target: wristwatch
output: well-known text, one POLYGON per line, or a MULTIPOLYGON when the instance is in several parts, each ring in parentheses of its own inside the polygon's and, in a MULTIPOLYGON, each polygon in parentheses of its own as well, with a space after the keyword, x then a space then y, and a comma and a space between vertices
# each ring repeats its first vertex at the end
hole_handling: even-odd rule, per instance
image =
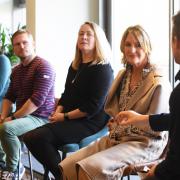
POLYGON ((17 118, 13 115, 15 114, 13 114, 10 116, 12 120, 13 120, 17 118))
POLYGON ((69 120, 69 117, 67 112, 65 113, 64 114, 64 120, 69 120))

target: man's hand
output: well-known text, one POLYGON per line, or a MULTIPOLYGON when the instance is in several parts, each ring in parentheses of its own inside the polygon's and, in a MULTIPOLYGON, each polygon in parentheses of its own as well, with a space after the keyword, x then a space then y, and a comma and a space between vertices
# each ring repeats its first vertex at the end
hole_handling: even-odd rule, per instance
POLYGON ((128 125, 133 123, 137 121, 138 120, 138 116, 142 116, 134 111, 122 111, 120 112, 116 115, 115 119, 118 123, 124 125, 122 124, 127 125, 128 125))
POLYGON ((148 115, 144 115, 137 113, 134 111, 124 111, 120 112, 116 115, 115 120, 116 120, 118 124, 123 125, 129 125, 131 124, 136 126, 137 127, 141 128, 145 126, 148 126, 149 124, 149 117, 148 115))
POLYGON ((6 118, 5 118, 4 122, 12 121, 12 117, 10 116, 6 118))
POLYGON ((12 119, 10 115, 9 117, 8 117, 4 119, 1 118, 0 120, 0 124, 3 124, 5 122, 12 121, 12 119))

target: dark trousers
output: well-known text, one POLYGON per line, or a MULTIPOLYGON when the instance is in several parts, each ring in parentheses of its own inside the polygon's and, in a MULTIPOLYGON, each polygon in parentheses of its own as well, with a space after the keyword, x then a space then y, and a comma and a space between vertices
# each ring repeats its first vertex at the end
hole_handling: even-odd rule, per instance
POLYGON ((59 155, 57 144, 58 146, 58 140, 49 128, 45 126, 43 126, 27 133, 24 135, 23 139, 28 148, 36 159, 45 167, 50 170, 55 178, 56 179, 61 179, 61 173, 59 168, 58 165, 61 160, 60 153, 59 155))

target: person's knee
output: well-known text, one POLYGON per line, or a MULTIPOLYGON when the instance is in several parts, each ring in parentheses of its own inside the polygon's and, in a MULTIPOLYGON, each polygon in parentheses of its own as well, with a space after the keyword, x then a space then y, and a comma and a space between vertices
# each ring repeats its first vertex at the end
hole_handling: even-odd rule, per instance
POLYGON ((11 132, 11 129, 8 122, 6 123, 2 123, 4 124, 0 125, 0 137, 4 137, 5 134, 6 136, 6 134, 11 132))
POLYGON ((22 138, 23 136, 23 140, 26 144, 27 143, 31 140, 30 133, 28 132, 24 134, 23 134, 22 138))
POLYGON ((24 134, 23 135, 23 141, 26 143, 24 144, 35 143, 40 140, 37 139, 39 139, 37 135, 37 138, 34 133, 32 132, 34 131, 30 131, 24 134))
POLYGON ((23 135, 23 142, 24 140, 25 144, 29 145, 27 144, 38 144, 40 142, 44 142, 44 140, 48 137, 43 135, 45 134, 42 134, 39 128, 36 129, 32 130, 24 134, 23 135))
POLYGON ((82 167, 78 165, 76 166, 77 174, 77 180, 90 180, 91 179, 88 175, 83 169, 84 168, 80 168, 82 167))

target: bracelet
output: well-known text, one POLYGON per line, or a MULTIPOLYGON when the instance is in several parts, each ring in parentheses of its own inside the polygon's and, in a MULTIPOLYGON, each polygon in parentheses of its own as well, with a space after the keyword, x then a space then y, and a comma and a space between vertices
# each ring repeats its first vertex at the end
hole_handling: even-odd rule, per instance
POLYGON ((69 120, 69 118, 68 113, 64 113, 64 120, 69 120))

